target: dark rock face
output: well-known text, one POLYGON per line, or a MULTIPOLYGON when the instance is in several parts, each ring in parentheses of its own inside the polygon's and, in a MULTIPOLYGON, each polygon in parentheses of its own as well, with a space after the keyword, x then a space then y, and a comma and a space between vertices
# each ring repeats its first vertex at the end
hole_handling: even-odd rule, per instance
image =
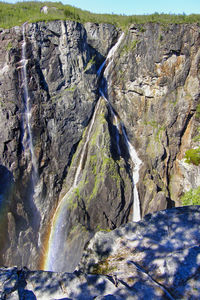
POLYGON ((66 179, 63 184, 63 188, 60 196, 64 201, 62 207, 64 208, 67 202, 66 213, 59 222, 66 228, 67 236, 65 246, 63 243, 63 238, 61 237, 59 248, 57 252, 61 254, 54 258, 56 268, 52 270, 56 270, 65 271, 63 270, 73 271, 81 257, 84 245, 89 239, 92 233, 104 229, 113 229, 127 222, 130 215, 133 199, 132 175, 128 163, 128 155, 125 151, 120 158, 115 156, 117 152, 116 145, 116 141, 110 137, 115 136, 114 131, 115 129, 109 112, 104 99, 100 98, 94 113, 95 118, 87 129, 82 140, 79 144, 68 172, 66 179), (78 184, 72 190, 68 188, 74 185, 73 184, 76 177, 76 172, 81 167, 78 184), (76 248, 76 253, 73 252, 76 248))
MULTIPOLYGON (((5 231, 8 238, 5 244, 4 253, 2 260, 6 265, 26 265, 32 268, 36 268, 41 254, 41 244, 44 240, 51 219, 56 207, 59 195, 73 155, 81 138, 84 129, 87 125, 93 112, 95 104, 98 98, 97 71, 94 57, 95 51, 87 40, 87 33, 83 26, 75 22, 57 22, 30 24, 25 24, 27 83, 31 109, 31 116, 30 123, 33 139, 34 152, 37 160, 38 176, 36 187, 32 182, 32 166, 30 152, 24 145, 27 134, 27 127, 24 120, 25 109, 24 88, 24 79, 22 75, 22 45, 23 41, 22 28, 16 27, 10 30, 6 30, 1 33, 0 63, 1 67, 0 79, 1 89, 0 93, 1 107, 0 111, 1 117, 0 149, 1 155, 1 165, 9 171, 14 179, 14 183, 12 198, 5 221, 6 225, 5 231)), ((104 47, 100 63, 116 39, 116 33, 112 26, 110 34, 104 36, 104 47)), ((102 49, 97 49, 98 56, 102 49)))
POLYGON ((200 235, 199 231, 200 223, 200 207, 192 207, 176 208, 148 215, 141 221, 137 223, 131 222, 109 233, 102 232, 98 232, 90 242, 83 256, 79 269, 73 273, 62 273, 38 271, 31 271, 26 268, 20 269, 15 267, 11 268, 0 268, 0 291, 1 299, 84 299, 117 299, 117 300, 128 299, 199 299, 200 295, 199 275, 200 259, 200 235))
MULTIPOLYGON (((26 59, 22 60, 23 33, 22 28, 17 27, 1 32, 0 55, 0 169, 1 178, 0 182, 6 180, 6 184, 1 183, 0 200, 3 204, 0 234, 2 241, 0 263, 7 265, 27 266, 32 269, 43 268, 50 234, 56 210, 60 202, 71 189, 70 196, 66 203, 67 211, 62 223, 66 229, 62 256, 66 258, 67 270, 64 264, 59 270, 73 271, 81 256, 85 244, 96 231, 103 229, 113 229, 132 220, 133 182, 132 175, 134 166, 130 159, 121 130, 118 130, 121 150, 119 154, 116 136, 117 125, 109 107, 102 98, 98 102, 100 81, 97 75, 97 70, 121 34, 111 25, 88 23, 84 25, 70 21, 56 21, 47 23, 25 24, 26 59), (25 118, 27 105, 24 89, 26 84, 23 72, 23 64, 25 62, 30 110, 29 123, 31 132, 37 172, 34 173, 32 159, 28 143, 30 136, 25 118), (80 166, 79 181, 75 186, 74 181, 80 166), (97 105, 99 105, 94 120, 93 116, 97 105)), ((199 130, 199 116, 197 110, 200 92, 199 78, 200 42, 199 27, 195 25, 169 25, 165 28, 157 24, 145 24, 131 27, 123 37, 114 57, 109 59, 104 78, 104 84, 107 89, 107 96, 117 114, 117 118, 124 123, 129 140, 135 147, 142 162, 138 186, 142 215, 176 205, 180 205, 180 197, 183 192, 200 185, 199 167, 186 164, 184 160, 185 149, 199 147, 199 140, 195 138, 199 130)))

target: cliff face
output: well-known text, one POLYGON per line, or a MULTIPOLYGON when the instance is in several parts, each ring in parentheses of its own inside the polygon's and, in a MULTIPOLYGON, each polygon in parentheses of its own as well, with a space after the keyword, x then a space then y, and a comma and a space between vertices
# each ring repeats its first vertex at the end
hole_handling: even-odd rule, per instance
MULTIPOLYGON (((120 33, 112 25, 80 24, 70 21, 64 22, 56 21, 48 23, 26 24, 23 29, 18 27, 1 31, 0 58, 0 144, 2 225, 0 235, 4 246, 1 250, 1 264, 44 268, 46 256, 53 245, 49 242, 55 221, 51 224, 58 203, 66 196, 66 213, 61 220, 60 226, 64 226, 66 232, 61 236, 63 257, 68 257, 66 264, 58 268, 72 270, 80 259, 83 247, 93 233, 101 229, 113 229, 132 219, 133 189, 132 174, 134 167, 128 152, 122 129, 118 128, 111 109, 102 97, 98 102, 100 81, 96 73, 112 46, 116 43, 120 33), (29 151, 32 138, 33 152, 29 151), (23 44, 25 48, 25 58, 23 58, 23 44), (35 170, 33 160, 33 154, 35 158, 35 170), (78 249, 74 256, 74 248, 78 249)), ((198 139, 192 139, 198 135, 199 119, 198 111, 199 97, 199 67, 200 53, 199 48, 200 38, 198 25, 169 25, 165 27, 155 24, 148 24, 143 26, 132 26, 124 35, 104 74, 104 91, 107 85, 107 97, 112 105, 118 121, 122 121, 129 140, 135 148, 142 162, 138 186, 142 215, 174 205, 179 206, 181 194, 190 188, 194 188, 200 185, 199 166, 185 164, 184 159, 185 150, 198 146, 198 139)))
POLYGON ((25 24, 26 58, 26 65, 28 92, 30 100, 30 109, 31 117, 30 122, 34 151, 37 163, 38 172, 35 187, 32 182, 32 162, 29 147, 26 147, 28 131, 25 117, 26 107, 24 92, 25 80, 23 73, 22 51, 23 43, 23 29, 17 27, 10 30, 1 31, 1 48, 0 53, 1 72, 0 76, 1 92, 0 98, 1 102, 1 163, 3 176, 10 174, 14 182, 11 194, 11 185, 5 188, 11 205, 6 205, 4 216, 6 225, 2 234, 9 237, 3 251, 4 255, 2 262, 8 265, 16 264, 21 265, 37 266, 41 250, 50 221, 56 207, 61 188, 73 155, 81 138, 84 129, 87 125, 92 115, 98 96, 98 89, 96 71, 102 60, 102 58, 116 40, 117 34, 113 26, 95 26, 90 38, 95 42, 96 38, 92 34, 103 32, 104 38, 97 52, 87 41, 87 33, 83 26, 74 22, 59 22, 30 24, 25 24), (93 63, 95 50, 97 54, 97 65, 93 63))
POLYGON ((199 104, 200 86, 200 75, 199 71, 200 55, 199 45, 200 41, 199 27, 195 25, 171 25, 161 26, 157 24, 148 24, 141 26, 132 26, 123 40, 113 63, 110 68, 108 78, 108 93, 109 99, 113 106, 120 115, 125 125, 131 140, 135 146, 143 162, 143 166, 140 173, 139 189, 143 216, 148 212, 166 208, 166 206, 181 205, 180 196, 189 189, 199 187, 199 167, 185 163, 184 155, 186 150, 199 146, 198 137, 199 115, 196 111, 199 104))

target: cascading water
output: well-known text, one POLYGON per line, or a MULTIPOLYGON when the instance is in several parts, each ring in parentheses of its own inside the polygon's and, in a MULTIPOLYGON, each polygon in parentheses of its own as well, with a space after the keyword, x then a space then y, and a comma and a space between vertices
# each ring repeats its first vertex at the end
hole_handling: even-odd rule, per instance
POLYGON ((33 178, 35 178, 37 173, 37 161, 35 156, 33 144, 33 140, 31 128, 31 106, 28 88, 27 77, 27 69, 26 48, 26 39, 25 32, 26 24, 28 23, 24 23, 23 26, 22 30, 23 34, 22 55, 21 63, 22 65, 22 81, 23 89, 24 109, 24 113, 25 117, 24 124, 24 130, 26 133, 23 138, 23 145, 25 150, 29 150, 31 155, 31 161, 33 169, 32 172, 33 178))
POLYGON ((40 214, 36 206, 36 202, 39 197, 41 186, 40 188, 39 182, 37 164, 37 160, 34 152, 33 139, 31 127, 31 116, 32 118, 31 109, 31 103, 29 93, 27 75, 27 63, 28 61, 26 57, 26 48, 27 48, 25 31, 27 23, 24 23, 22 29, 23 36, 22 51, 22 55, 20 63, 21 63, 21 76, 23 92, 24 111, 23 118, 23 138, 22 142, 25 155, 29 157, 30 153, 31 161, 31 177, 29 189, 29 193, 27 201, 29 205, 30 213, 30 222, 37 234, 40 224, 40 218, 41 220, 40 214))
POLYGON ((87 137, 85 143, 81 152, 80 160, 77 168, 72 186, 59 203, 57 208, 54 214, 51 226, 46 258, 44 264, 44 269, 50 271, 56 271, 62 269, 63 261, 65 254, 66 250, 66 246, 64 242, 67 238, 68 226, 68 212, 67 208, 69 199, 75 190, 81 178, 81 174, 83 162, 88 143, 89 143, 91 133, 97 112, 99 107, 100 101, 98 101, 93 114, 90 124, 88 128, 87 137))
POLYGON ((123 135, 125 139, 129 152, 130 157, 134 164, 133 177, 134 198, 133 207, 133 221, 135 221, 136 222, 141 220, 140 203, 138 191, 136 186, 139 180, 139 172, 142 162, 139 158, 137 154, 137 153, 132 145, 129 141, 127 136, 123 125, 122 124, 122 129, 123 135))
MULTIPOLYGON (((52 220, 46 253, 44 260, 44 269, 50 271, 57 271, 63 269, 63 263, 65 260, 67 247, 66 242, 68 231, 68 208, 69 199, 73 194, 81 179, 81 174, 83 162, 89 141, 90 141, 90 137, 93 126, 100 102, 99 99, 94 111, 87 133, 87 137, 81 153, 80 159, 74 178, 73 183, 71 187, 65 195, 60 201, 55 212, 52 220)), ((140 218, 140 206, 138 194, 136 184, 139 178, 139 169, 141 162, 137 156, 136 152, 133 147, 130 143, 128 139, 124 129, 122 131, 123 126, 118 116, 115 114, 113 109, 107 98, 106 98, 102 89, 100 89, 101 96, 105 99, 109 106, 113 117, 116 128, 116 139, 117 145, 118 155, 121 155, 121 151, 119 142, 120 138, 119 133, 121 131, 123 135, 126 142, 129 153, 131 158, 134 163, 135 167, 133 174, 134 180, 134 215, 133 220, 137 222, 140 218)), ((113 57, 115 52, 119 46, 124 35, 123 33, 115 45, 110 51, 106 59, 100 67, 96 75, 100 78, 101 74, 103 71, 104 66, 108 63, 104 73, 108 73, 108 68, 110 68, 113 57)))
MULTIPOLYGON (((116 136, 117 145, 118 151, 119 156, 121 152, 120 150, 119 139, 119 131, 121 130, 124 137, 124 139, 126 143, 130 157, 134 165, 133 176, 134 201, 133 204, 133 221, 137 222, 141 219, 140 204, 139 196, 137 188, 137 184, 139 180, 139 172, 142 162, 139 158, 134 148, 128 139, 124 126, 113 110, 112 106, 109 101, 105 96, 104 92, 100 88, 100 93, 104 98, 108 104, 112 115, 113 115, 117 129, 116 136)), ((124 34, 123 32, 118 41, 109 53, 105 61, 101 66, 98 72, 98 76, 100 76, 103 69, 106 64, 107 61, 109 63, 108 64, 104 72, 105 79, 107 79, 109 72, 110 67, 114 58, 114 54, 115 52, 118 48, 123 38, 124 34)), ((105 86, 104 81, 101 86, 105 86)))
POLYGON ((115 120, 115 123, 117 128, 116 137, 118 152, 119 156, 121 153, 119 142, 119 131, 123 130, 122 131, 128 150, 131 159, 134 164, 133 177, 134 198, 133 207, 133 221, 138 222, 141 218, 140 207, 140 203, 138 191, 136 186, 139 180, 139 172, 142 162, 139 158, 136 151, 135 150, 131 143, 129 142, 124 126, 114 112, 114 111, 111 105, 105 96, 102 91, 100 91, 101 95, 102 95, 109 105, 111 112, 115 120))

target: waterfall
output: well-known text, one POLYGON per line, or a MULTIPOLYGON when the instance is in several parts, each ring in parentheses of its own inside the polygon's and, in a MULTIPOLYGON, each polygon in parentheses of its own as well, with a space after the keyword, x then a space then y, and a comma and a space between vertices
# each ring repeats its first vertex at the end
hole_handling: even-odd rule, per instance
POLYGON ((24 109, 25 118, 24 127, 24 131, 27 131, 26 136, 27 134, 26 138, 24 135, 23 141, 23 145, 25 150, 29 150, 31 155, 31 161, 33 169, 32 171, 33 177, 33 178, 36 177, 37 171, 37 162, 36 157, 34 151, 33 143, 33 139, 31 127, 31 105, 29 93, 28 89, 27 74, 27 69, 26 48, 26 43, 25 28, 27 23, 24 23, 23 26, 22 31, 23 35, 22 52, 21 62, 22 66, 22 83, 23 89, 24 109))
MULTIPOLYGON (((31 127, 31 119, 32 115, 31 106, 31 100, 29 94, 27 75, 27 63, 28 61, 26 57, 26 48, 27 48, 25 31, 27 22, 23 24, 22 31, 23 37, 21 62, 20 60, 21 67, 19 67, 21 70, 21 76, 23 92, 24 111, 23 120, 23 138, 22 142, 25 155, 30 152, 31 162, 31 180, 29 188, 29 194, 26 200, 29 205, 30 213, 30 223, 32 227, 35 231, 37 236, 39 229, 41 217, 37 207, 36 202, 40 199, 41 188, 38 176, 37 161, 34 151, 33 143, 33 139, 31 127)), ((35 240, 34 242, 36 242, 36 238, 35 240)))
MULTIPOLYGON (((120 138, 119 137, 119 132, 122 131, 123 136, 126 143, 129 154, 132 161, 134 165, 133 176, 133 189, 134 193, 133 210, 133 221, 137 222, 141 219, 140 204, 139 196, 137 188, 137 184, 139 180, 139 172, 142 162, 139 158, 136 151, 133 146, 130 142, 127 136, 124 126, 117 115, 115 113, 109 101, 105 96, 104 92, 100 88, 100 93, 104 98, 108 104, 112 115, 113 115, 117 129, 116 134, 116 138, 118 154, 121 155, 121 152, 119 142, 120 138)), ((124 36, 123 32, 115 45, 110 51, 106 59, 102 65, 101 66, 98 72, 98 76, 100 76, 103 69, 106 64, 107 62, 108 64, 103 74, 107 80, 112 62, 114 58, 114 55, 120 44, 124 36)))
MULTIPOLYGON (((86 140, 81 152, 79 161, 72 185, 71 187, 65 195, 59 202, 53 217, 50 228, 48 241, 43 264, 45 270, 52 271, 59 271, 63 270, 64 262, 66 259, 67 247, 66 243, 68 232, 68 205, 70 198, 73 194, 81 179, 82 172, 84 159, 86 154, 88 143, 90 142, 91 134, 94 123, 96 116, 100 103, 100 98, 97 103, 91 120, 87 130, 87 135, 86 140)), ((116 136, 115 136, 117 144, 118 155, 121 155, 120 143, 120 138, 119 131, 123 134, 130 156, 135 166, 133 174, 134 180, 134 221, 138 221, 140 218, 140 206, 138 194, 136 184, 139 178, 139 169, 141 162, 137 156, 136 152, 133 147, 130 143, 127 136, 119 117, 115 113, 110 103, 104 94, 103 89, 99 88, 100 94, 105 100, 108 104, 113 118, 116 129, 116 136)), ((98 79, 100 77, 106 64, 107 64, 104 74, 108 72, 108 68, 110 68, 113 57, 115 52, 118 48, 124 35, 123 33, 114 47, 110 50, 106 60, 102 64, 97 72, 98 79)), ((103 78, 100 84, 101 85, 103 81, 103 78)))
POLYGON ((136 186, 139 180, 139 172, 142 162, 139 158, 136 151, 132 145, 129 141, 127 136, 123 125, 122 124, 122 129, 123 135, 125 139, 129 152, 130 157, 134 164, 133 177, 134 198, 133 207, 133 221, 137 222, 138 221, 141 219, 140 204, 139 196, 137 188, 137 186, 136 186))
POLYGON ((140 207, 140 203, 138 191, 136 186, 139 180, 139 172, 142 162, 139 158, 136 151, 130 142, 127 136, 124 126, 115 113, 110 103, 107 99, 102 91, 100 90, 101 95, 102 95, 108 104, 112 114, 115 120, 115 124, 117 128, 116 137, 117 146, 118 154, 121 155, 121 152, 119 142, 120 138, 119 136, 119 132, 122 131, 123 136, 125 140, 130 157, 134 165, 133 176, 133 185, 134 193, 133 212, 133 221, 138 222, 141 218, 140 207))
POLYGON ((91 133, 95 119, 100 103, 100 101, 98 100, 91 120, 88 129, 86 140, 81 152, 80 157, 79 163, 74 177, 73 183, 70 189, 60 201, 54 214, 50 230, 50 234, 47 249, 47 253, 46 258, 44 264, 44 269, 50 271, 57 271, 62 269, 63 261, 62 256, 64 260, 66 246, 64 243, 67 237, 68 225, 68 211, 67 209, 70 196, 74 193, 75 189, 80 181, 82 167, 86 151, 87 151, 87 146, 90 140, 91 133))

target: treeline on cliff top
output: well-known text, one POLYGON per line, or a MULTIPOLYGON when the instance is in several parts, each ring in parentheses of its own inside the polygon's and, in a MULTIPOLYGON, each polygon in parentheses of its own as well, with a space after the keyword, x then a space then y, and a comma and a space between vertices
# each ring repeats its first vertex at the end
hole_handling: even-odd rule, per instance
POLYGON ((142 24, 150 22, 165 24, 174 23, 180 24, 181 23, 200 23, 200 14, 193 14, 189 15, 181 14, 177 15, 173 14, 156 13, 147 15, 130 15, 132 16, 109 14, 96 14, 68 5, 64 5, 60 2, 40 2, 35 1, 31 2, 19 2, 15 4, 11 4, 4 2, 0 2, 0 28, 9 28, 22 25, 25 21, 32 22, 44 21, 59 20, 72 20, 77 21, 81 23, 89 22, 98 23, 109 23, 114 25, 123 29, 127 28, 131 24, 142 24), (47 6, 49 8, 47 14, 40 11, 43 6, 47 6))

